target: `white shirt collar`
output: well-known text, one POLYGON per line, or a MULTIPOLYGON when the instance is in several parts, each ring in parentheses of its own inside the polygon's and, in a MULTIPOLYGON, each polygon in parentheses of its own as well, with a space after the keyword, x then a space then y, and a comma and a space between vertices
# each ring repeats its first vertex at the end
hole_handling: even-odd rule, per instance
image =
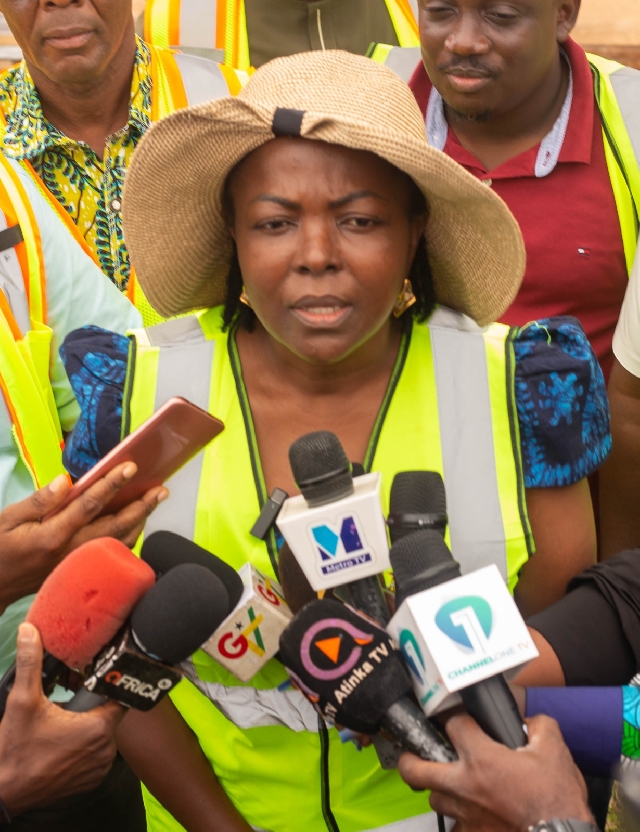
MULTIPOLYGON (((542 178, 552 173, 556 166, 563 146, 568 126, 573 98, 573 75, 569 60, 565 52, 561 50, 562 55, 566 61, 569 68, 569 85, 562 109, 550 132, 545 136, 540 145, 535 165, 535 174, 537 178, 542 178)), ((447 140, 449 128, 445 116, 443 99, 433 85, 429 98, 425 120, 428 145, 443 151, 447 140)))

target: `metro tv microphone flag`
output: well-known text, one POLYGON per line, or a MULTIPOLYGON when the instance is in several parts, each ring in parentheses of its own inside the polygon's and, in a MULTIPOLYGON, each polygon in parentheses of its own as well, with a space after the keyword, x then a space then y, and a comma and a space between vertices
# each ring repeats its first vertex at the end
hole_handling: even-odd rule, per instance
POLYGON ((420 709, 407 695, 411 690, 411 680, 401 657, 384 630, 337 601, 328 599, 311 601, 297 614, 280 638, 280 655, 293 680, 324 717, 355 731, 374 735, 382 727, 398 740, 404 748, 428 760, 447 762, 455 759, 455 754, 420 709))
POLYGON ((387 629, 399 644, 412 675, 416 696, 428 714, 457 703, 449 694, 457 692, 467 710, 491 738, 513 749, 527 744, 526 735, 517 705, 501 672, 519 666, 538 655, 525 625, 496 567, 490 566, 462 577, 459 565, 453 558, 440 533, 432 529, 414 532, 396 542, 390 550, 399 606, 387 629))
POLYGON ((228 612, 228 595, 222 582, 206 568, 193 564, 183 564, 170 570, 158 580, 133 610, 129 622, 100 652, 86 678, 84 687, 65 708, 69 710, 84 711, 96 707, 108 698, 135 709, 146 711, 155 706, 182 678, 182 673, 173 666, 185 660, 208 638, 228 612))
MULTIPOLYGON (((66 666, 76 669, 83 669, 122 626, 133 608, 154 583, 155 578, 151 569, 143 563, 121 542, 111 538, 99 538, 86 543, 69 554, 52 572, 43 583, 30 608, 27 618, 40 632, 45 650, 42 679, 45 695, 50 694, 66 666)), ((15 679, 15 662, 7 671, 0 682, 0 719, 4 713, 7 698, 15 679)))
POLYGON ((301 437, 290 446, 289 455, 292 471, 302 496, 287 499, 278 518, 278 526, 313 589, 318 591, 344 585, 348 586, 354 606, 381 623, 389 621, 389 612, 377 576, 390 567, 387 533, 380 502, 380 474, 366 474, 353 478, 349 461, 337 437, 329 431, 318 431, 301 437))

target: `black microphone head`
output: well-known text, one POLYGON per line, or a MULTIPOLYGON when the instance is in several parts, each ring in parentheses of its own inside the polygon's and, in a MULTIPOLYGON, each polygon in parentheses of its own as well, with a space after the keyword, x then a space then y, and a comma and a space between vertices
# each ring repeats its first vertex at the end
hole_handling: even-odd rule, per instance
POLYGON ((162 576, 135 607, 130 620, 132 632, 136 641, 145 653, 168 664, 177 664, 189 657, 209 638, 227 616, 231 609, 227 592, 219 578, 208 569, 196 564, 184 564, 175 567, 162 576))
POLYGON ((423 529, 404 536, 392 545, 390 552, 390 558, 396 589, 396 602, 397 608, 409 596, 457 578, 461 575, 460 566, 454 559, 441 534, 433 529, 423 529))
POLYGON ((447 522, 447 509, 445 487, 441 476, 438 472, 428 471, 408 471, 397 473, 393 479, 390 496, 390 511, 388 521, 392 543, 404 536, 422 528, 436 528, 444 535, 447 522))
POLYGON ((304 435, 297 440, 289 447, 289 460, 295 480, 309 506, 318 506, 338 500, 353 493, 353 481, 350 463, 338 438, 334 433, 327 431, 318 431, 304 435))
POLYGON ((294 618, 280 637, 280 656, 292 678, 323 716, 357 732, 376 733, 387 710, 399 699, 411 691, 411 682, 407 669, 386 632, 339 602, 328 599, 310 601, 294 618))
POLYGON ((158 575, 163 575, 178 565, 190 563, 199 565, 207 569, 219 578, 225 587, 229 598, 229 610, 233 609, 238 603, 243 592, 244 586, 242 580, 236 571, 228 564, 210 552, 184 537, 169 531, 156 531, 144 540, 141 551, 141 557, 154 571, 158 575))
POLYGON ((361 463, 357 462, 351 462, 351 472, 353 478, 364 475, 365 471, 364 467, 361 463))

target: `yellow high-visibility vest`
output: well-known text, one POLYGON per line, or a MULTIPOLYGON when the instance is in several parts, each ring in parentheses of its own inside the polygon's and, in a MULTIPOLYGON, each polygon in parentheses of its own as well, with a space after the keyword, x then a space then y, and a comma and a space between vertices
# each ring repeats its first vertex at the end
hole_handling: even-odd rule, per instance
POLYGON ((12 423, 12 430, 21 457, 31 476, 36 489, 42 487, 64 471, 61 452, 62 435, 50 381, 50 365, 52 332, 46 322, 46 276, 39 229, 27 194, 18 176, 8 160, 0 153, 0 212, 6 225, 5 233, 10 234, 16 242, 7 246, 15 249, 16 260, 5 262, 4 268, 16 273, 11 275, 12 284, 24 286, 24 293, 17 294, 12 307, 4 293, 0 290, 0 386, 12 423))
MULTIPOLYGON (((451 546, 465 573, 494 562, 512 590, 533 546, 526 510, 513 376, 513 329, 497 323, 482 330, 462 315, 439 307, 425 324, 416 323, 404 335, 388 389, 378 415, 364 461, 365 469, 381 472, 385 515, 394 474, 404 470, 440 471, 446 484, 451 546)), ((358 753, 351 744, 342 745, 336 731, 328 728, 301 694, 287 687, 284 667, 273 659, 246 685, 199 650, 187 664, 187 677, 171 696, 199 741, 229 797, 253 828, 275 832, 364 832, 437 832, 426 794, 412 792, 394 771, 382 771, 373 747, 358 753)), ((144 533, 168 529, 187 537, 238 568, 248 560, 269 576, 276 576, 277 552, 274 532, 263 542, 249 533, 268 496, 234 333, 222 331, 221 307, 134 332, 135 349, 131 351, 123 409, 124 432, 135 429, 171 396, 184 396, 225 421, 224 432, 169 482, 170 496, 149 519, 144 533)), ((178 832, 181 828, 155 799, 145 793, 149 832, 178 832)))
MULTIPOLYGON (((219 50, 223 53, 225 65, 245 71, 249 71, 251 64, 244 0, 146 0, 144 37, 147 42, 162 47, 177 47, 219 50)), ((419 45, 416 0, 384 0, 400 45, 404 47, 414 47, 419 45)))
MULTIPOLYGON (((176 53, 170 50, 149 46, 151 57, 150 71, 152 84, 151 121, 157 121, 177 110, 212 99, 237 94, 248 78, 245 74, 215 62, 176 53)), ((35 181, 43 195, 56 211, 76 241, 87 255, 101 268, 94 252, 84 239, 70 215, 46 187, 29 161, 21 163, 35 181)), ((140 312, 146 325, 153 325, 163 320, 146 299, 132 267, 126 294, 140 312)), ((0 119, 5 117, 0 112, 0 119)))

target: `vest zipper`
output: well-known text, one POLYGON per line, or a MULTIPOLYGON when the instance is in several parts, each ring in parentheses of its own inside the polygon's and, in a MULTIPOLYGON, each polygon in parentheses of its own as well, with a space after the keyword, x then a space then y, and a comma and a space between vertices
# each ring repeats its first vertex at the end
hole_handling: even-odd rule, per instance
POLYGON ((635 232, 637 237, 640 229, 640 222, 638 208, 635 202, 634 196, 624 164, 617 143, 609 126, 601 105, 601 80, 599 70, 592 64, 590 64, 591 70, 594 77, 594 88, 596 101, 603 126, 603 130, 608 144, 615 158, 624 180, 630 195, 634 213, 635 232))
POLYGON ((405 365, 411 341, 412 325, 412 319, 408 318, 403 329, 400 346, 387 389, 380 407, 368 445, 363 464, 365 472, 370 473, 383 425, 400 378, 405 365))
POLYGON ((324 819, 329 832, 340 832, 337 822, 331 808, 330 801, 329 759, 329 748, 330 746, 327 727, 322 717, 318 716, 318 731, 319 735, 321 756, 320 763, 321 785, 321 806, 324 819))
MULTIPOLYGON (((263 477, 257 441, 248 396, 242 374, 241 366, 235 338, 238 326, 237 321, 230 329, 227 341, 229 357, 245 427, 253 476, 261 511, 268 498, 266 484, 263 477)), ((271 564, 275 575, 278 580, 277 545, 275 530, 271 529, 265 541, 271 564)))
POLYGON ((506 376, 507 382, 507 403, 511 440, 516 470, 517 484, 517 500, 521 523, 525 534, 525 541, 529 558, 534 555, 534 546, 533 535, 528 516, 526 505, 526 495, 522 459, 521 445, 515 395, 515 356, 513 344, 519 332, 519 328, 510 328, 509 333, 505 341, 506 376))

